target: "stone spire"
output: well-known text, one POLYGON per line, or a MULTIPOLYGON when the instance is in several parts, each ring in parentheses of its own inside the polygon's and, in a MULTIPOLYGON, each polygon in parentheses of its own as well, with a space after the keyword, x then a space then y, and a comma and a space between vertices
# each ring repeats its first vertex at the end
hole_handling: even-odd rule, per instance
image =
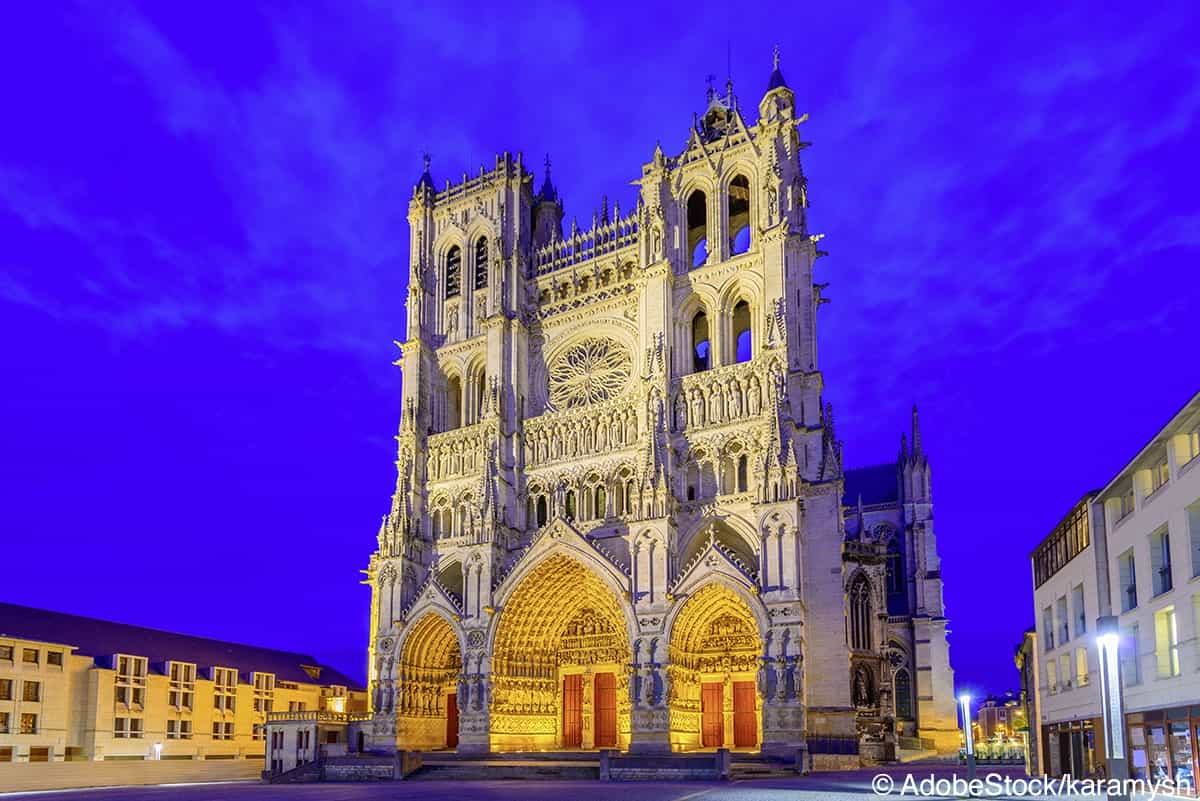
POLYGON ((914 403, 912 410, 912 453, 914 460, 919 460, 923 457, 922 449, 921 434, 920 430, 917 405, 914 403))
POLYGON ((416 183, 415 188, 419 190, 422 189, 427 189, 431 191, 435 191, 433 180, 431 176, 430 167, 431 159, 430 154, 427 152, 423 154, 423 172, 416 183))
POLYGON ((557 199, 556 191, 551 180, 551 161, 548 153, 545 158, 544 167, 544 180, 538 194, 540 201, 553 201, 557 199))
POLYGON ((780 48, 776 44, 773 49, 773 70, 769 78, 767 90, 768 93, 779 88, 789 88, 780 69, 780 48))

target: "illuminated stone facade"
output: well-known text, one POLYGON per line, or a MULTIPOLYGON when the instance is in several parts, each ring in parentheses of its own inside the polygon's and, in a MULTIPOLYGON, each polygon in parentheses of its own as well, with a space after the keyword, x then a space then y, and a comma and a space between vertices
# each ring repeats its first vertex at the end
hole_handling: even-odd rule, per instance
POLYGON ((794 100, 776 64, 753 126, 746 123, 729 84, 724 95, 712 91, 680 154, 670 157, 658 146, 640 172, 638 204, 624 213, 605 204, 587 229, 563 226, 563 208, 548 171, 539 190, 520 156, 498 155, 493 168, 436 190, 427 166, 409 201, 410 269, 396 489, 366 575, 373 589, 370 658, 375 743, 469 751, 613 747, 648 752, 723 746, 790 753, 803 745, 861 739, 869 753, 892 712, 894 675, 902 669, 912 682, 906 729, 956 747, 953 691, 928 497, 928 468, 918 446, 892 469, 892 498, 845 506, 842 455, 818 367, 815 324, 823 288, 812 280, 820 236, 810 235, 794 100), (887 565, 904 570, 905 612, 888 615, 887 565), (910 558, 888 559, 899 542, 910 558))

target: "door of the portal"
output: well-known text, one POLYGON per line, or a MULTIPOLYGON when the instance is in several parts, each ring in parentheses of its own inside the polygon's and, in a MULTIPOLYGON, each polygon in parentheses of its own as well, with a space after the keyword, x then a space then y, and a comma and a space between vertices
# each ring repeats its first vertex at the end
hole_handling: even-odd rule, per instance
POLYGON ((582 674, 572 674, 564 677, 563 682, 562 707, 563 711, 563 747, 582 747, 582 674))
POLYGON ((704 682, 701 688, 701 701, 702 731, 701 743, 702 747, 724 747, 723 690, 723 682, 704 682))

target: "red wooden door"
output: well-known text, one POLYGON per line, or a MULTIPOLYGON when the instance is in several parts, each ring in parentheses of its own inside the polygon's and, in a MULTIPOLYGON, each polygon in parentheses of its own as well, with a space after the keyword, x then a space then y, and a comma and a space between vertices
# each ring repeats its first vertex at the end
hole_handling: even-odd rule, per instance
POLYGON ((701 691, 701 709, 702 717, 701 746, 706 747, 724 747, 723 694, 723 682, 707 682, 702 684, 701 691))
POLYGON ((449 693, 446 697, 446 709, 447 713, 446 724, 446 744, 447 748, 457 748, 459 737, 459 715, 457 703, 456 693, 449 693))
POLYGON ((582 674, 574 674, 563 677, 563 747, 582 747, 582 674))
POLYGON ((606 672, 596 674, 594 678, 594 707, 595 721, 594 740, 596 748, 612 748, 617 746, 617 718, 616 685, 615 674, 606 672))
POLYGON ((757 731, 756 690, 755 683, 751 681, 735 681, 732 686, 733 700, 734 747, 743 748, 751 748, 757 746, 757 731))

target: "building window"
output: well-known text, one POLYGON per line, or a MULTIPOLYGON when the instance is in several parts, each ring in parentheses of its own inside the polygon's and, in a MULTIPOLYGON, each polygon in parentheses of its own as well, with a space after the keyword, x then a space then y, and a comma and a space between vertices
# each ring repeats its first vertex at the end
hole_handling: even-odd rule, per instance
POLYGON ((1117 522, 1121 522, 1134 512, 1135 507, 1134 500, 1134 491, 1132 485, 1118 497, 1117 512, 1117 522))
POLYGON ((1054 649, 1056 645, 1055 640, 1055 633, 1053 619, 1053 609, 1050 605, 1043 609, 1043 632, 1046 651, 1054 649))
POLYGON ((1200 576, 1200 502, 1196 502, 1186 508, 1186 519, 1188 528, 1193 570, 1193 576, 1200 576))
POLYGON ((1160 595, 1171 590, 1173 586, 1171 565, 1170 542, 1168 528, 1164 526, 1150 536, 1151 564, 1154 595, 1160 595))
POLYGON ((12 645, 0 645, 0 661, 13 661, 14 649, 12 645))
POLYGON ((63 652, 57 651, 47 651, 47 664, 54 666, 63 666, 63 652))
POLYGON ((179 710, 192 710, 195 688, 196 665, 189 663, 184 663, 172 661, 169 666, 168 673, 169 680, 168 699, 169 706, 179 710))
POLYGON ((1180 675, 1179 643, 1176 616, 1174 606, 1169 606, 1155 613, 1156 658, 1159 678, 1166 678, 1180 675))
POLYGON ((273 701, 275 682, 274 674, 255 672, 253 676, 254 688, 254 711, 263 714, 271 712, 273 708, 273 701))
POLYGON ((1089 676, 1088 655, 1087 648, 1080 647, 1076 649, 1076 661, 1075 680, 1076 686, 1081 687, 1089 685, 1089 676))
POLYGON ((215 667, 211 670, 214 684, 214 709, 230 712, 235 711, 235 707, 237 680, 237 673, 236 669, 215 667))
POLYGON ((750 246, 750 188, 749 181, 744 175, 738 175, 730 183, 728 191, 728 215, 729 249, 730 255, 737 255, 747 252, 750 246))
POLYGON ((1072 661, 1070 652, 1066 652, 1059 655, 1059 674, 1063 687, 1068 689, 1072 687, 1072 661))
POLYGON ((23 651, 23 656, 22 661, 27 664, 39 664, 39 652, 37 649, 29 648, 25 648, 23 651))
POLYGON ((186 720, 169 719, 167 722, 167 728, 166 735, 168 739, 192 739, 192 721, 186 720))
POLYGON ((22 690, 23 688, 22 700, 26 702, 41 702, 40 682, 24 680, 22 690))
POLYGON ((0 713, 0 734, 10 734, 10 712, 4 711, 0 713))
POLYGON ((895 711, 895 716, 900 719, 912 719, 912 687, 910 674, 906 668, 902 668, 896 672, 894 679, 895 711))
POLYGON ((144 703, 148 661, 145 657, 137 657, 125 655, 118 655, 116 659, 116 673, 114 679, 114 696, 117 703, 129 706, 141 707, 144 703))
POLYGON ((1060 596, 1057 601, 1058 641, 1060 645, 1068 642, 1070 638, 1069 629, 1069 620, 1067 602, 1066 596, 1060 596))
POLYGON ((736 485, 738 493, 746 492, 748 488, 748 457, 745 453, 737 458, 736 479, 736 485))
POLYGON ((1078 637, 1087 632, 1086 614, 1083 585, 1077 585, 1072 592, 1072 602, 1075 619, 1075 636, 1078 637))
POLYGON ((860 574, 852 582, 850 592, 850 632, 851 648, 857 650, 872 650, 872 609, 870 584, 864 576, 860 574))
POLYGON ((1138 603, 1135 563, 1133 549, 1129 549, 1118 558, 1119 578, 1121 590, 1121 606, 1122 612, 1127 612, 1137 607, 1138 603))
POLYGON ((11 763, 13 760, 13 746, 6 746, 4 747, 0 747, 0 762, 11 763))
POLYGON ((0 701, 9 701, 13 700, 13 681, 10 679, 0 679, 0 701))
POLYGON ((1121 669, 1123 684, 1127 686, 1135 686, 1141 683, 1141 677, 1139 629, 1138 624, 1132 624, 1124 630, 1119 645, 1119 653, 1121 661, 1121 669))
POLYGON ((19 734, 34 734, 38 733, 38 715, 31 713, 22 713, 20 717, 20 725, 19 734))
POLYGON ((704 311, 699 311, 692 317, 691 331, 692 372, 701 372, 709 369, 712 363, 711 354, 711 345, 707 317, 704 311))
POLYGON ((212 738, 215 740, 234 740, 234 726, 233 722, 213 722, 212 727, 212 738))
POLYGON ((487 287, 488 275, 488 241, 486 237, 480 237, 477 241, 475 249, 475 289, 481 289, 487 287))
POLYGON ((1038 547, 1033 556, 1035 587, 1039 587, 1090 544, 1090 535, 1088 519, 1089 498, 1079 504, 1056 526, 1054 530, 1038 547))
POLYGON ((1200 429, 1184 435, 1178 440, 1177 456, 1176 460, 1179 467, 1183 467, 1200 456, 1200 429))
POLYGON ((688 252, 691 266, 695 267, 703 265, 707 260, 708 256, 707 239, 707 201, 705 193, 700 190, 694 190, 688 198, 686 210, 687 218, 688 252))
POLYGON ((265 724, 255 723, 252 728, 252 740, 262 741, 265 740, 265 724))
POLYGON ((734 359, 737 364, 750 361, 753 355, 753 336, 749 303, 743 300, 738 302, 733 308, 733 340, 735 347, 734 359))
POLYGON ((1053 694, 1057 693, 1058 689, 1057 660, 1050 659, 1046 661, 1047 681, 1047 690, 1048 694, 1053 694))
POLYGON ((1149 494, 1153 494, 1168 483, 1170 478, 1168 461, 1165 452, 1160 461, 1153 465, 1150 470, 1150 475, 1149 494))
POLYGON ((453 246, 447 253, 445 265, 445 297, 450 298, 459 296, 461 292, 461 264, 462 260, 461 251, 458 246, 453 246))

